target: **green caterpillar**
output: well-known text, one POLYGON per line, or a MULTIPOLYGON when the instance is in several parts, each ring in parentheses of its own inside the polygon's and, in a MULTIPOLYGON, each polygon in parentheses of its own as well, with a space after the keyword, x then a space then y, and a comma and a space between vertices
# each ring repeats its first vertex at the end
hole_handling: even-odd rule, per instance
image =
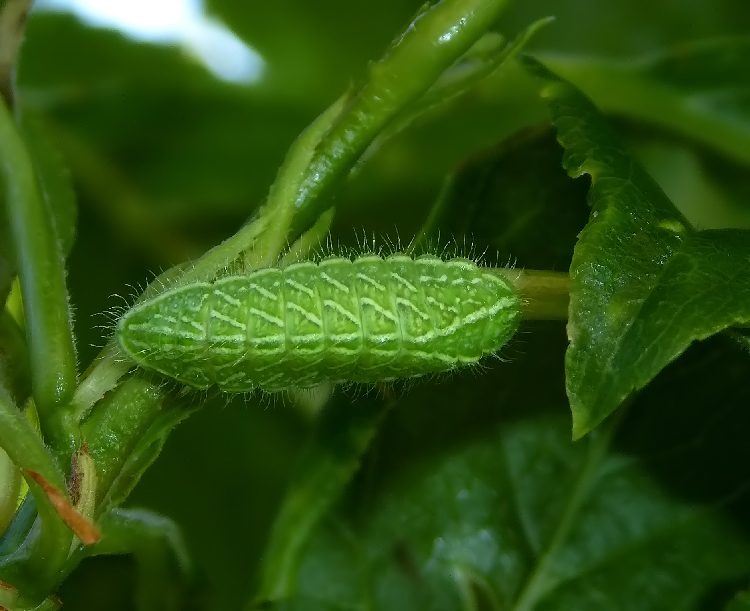
POLYGON ((325 381, 348 381, 370 383, 452 370, 463 365, 473 364, 502 347, 514 333, 520 320, 521 300, 506 280, 485 270, 470 260, 396 254, 384 258, 374 255, 350 259, 340 257, 297 263, 284 268, 260 269, 246 274, 176 287, 133 307, 118 321, 116 336, 122 351, 143 368, 154 370, 200 390, 215 385, 226 392, 271 391, 310 387, 325 381))

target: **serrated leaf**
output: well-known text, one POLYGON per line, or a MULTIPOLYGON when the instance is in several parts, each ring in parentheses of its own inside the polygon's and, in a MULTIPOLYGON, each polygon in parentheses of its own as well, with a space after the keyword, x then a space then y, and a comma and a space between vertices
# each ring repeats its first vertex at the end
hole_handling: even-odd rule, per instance
POLYGON ((590 221, 579 237, 570 270, 572 284, 568 331, 570 346, 566 356, 567 387, 573 416, 574 439, 585 435, 611 413, 632 391, 642 388, 694 341, 704 339, 728 327, 750 323, 750 231, 722 230, 694 232, 650 176, 630 157, 597 109, 574 87, 548 73, 545 94, 565 153, 563 164, 572 177, 589 174, 592 184, 588 199, 592 209, 590 221))
POLYGON ((542 56, 545 65, 577 85, 605 110, 656 123, 701 142, 739 161, 750 164, 750 80, 747 75, 747 67, 750 62, 750 36, 696 41, 637 60, 620 61, 589 57, 542 56))

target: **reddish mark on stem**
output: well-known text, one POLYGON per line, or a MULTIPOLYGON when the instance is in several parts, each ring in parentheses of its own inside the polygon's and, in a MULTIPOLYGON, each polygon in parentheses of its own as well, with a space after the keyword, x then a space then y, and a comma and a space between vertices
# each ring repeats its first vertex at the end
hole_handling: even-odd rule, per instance
POLYGON ((40 473, 28 469, 24 469, 24 474, 40 486, 50 501, 54 509, 65 523, 81 541, 85 545, 91 545, 97 542, 101 539, 101 533, 94 523, 80 513, 76 509, 69 501, 64 494, 44 478, 40 473))

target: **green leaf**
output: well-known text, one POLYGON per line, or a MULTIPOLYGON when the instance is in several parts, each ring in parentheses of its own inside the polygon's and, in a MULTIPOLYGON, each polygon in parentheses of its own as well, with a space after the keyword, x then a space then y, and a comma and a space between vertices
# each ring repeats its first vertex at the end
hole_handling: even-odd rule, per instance
POLYGON ((231 0, 208 0, 205 4, 211 15, 216 15, 261 54, 266 63, 264 77, 259 85, 277 98, 292 100, 297 104, 311 104, 315 109, 324 106, 346 86, 352 76, 361 74, 367 62, 381 53, 384 45, 407 23, 423 2, 419 0, 381 0, 376 9, 363 12, 362 6, 341 0, 331 0, 313 5, 293 0, 286 0, 270 3, 238 3, 231 0))
POLYGON ((642 388, 694 341, 706 338, 725 328, 750 323, 750 232, 737 230, 693 232, 686 221, 647 173, 630 157, 594 106, 572 86, 548 74, 545 92, 560 142, 565 150, 563 165, 573 178, 587 174, 592 178, 589 199, 592 208, 591 219, 578 240, 570 270, 572 284, 568 332, 570 344, 566 359, 568 393, 573 414, 573 438, 582 437, 612 412, 632 391, 642 388))
POLYGON ((634 152, 649 174, 658 182, 670 199, 694 227, 701 229, 739 228, 750 229, 750 174, 745 166, 729 162, 725 157, 710 154, 696 146, 664 140, 663 134, 650 134, 628 142, 634 147, 634 152))
POLYGON ((746 526, 750 497, 747 487, 750 447, 746 442, 750 396, 744 356, 727 348, 722 336, 695 346, 634 400, 628 413, 579 442, 570 441, 559 361, 564 347, 555 334, 534 329, 522 355, 481 377, 459 376, 449 383, 418 387, 400 401, 346 500, 318 531, 305 555, 295 596, 274 609, 442 609, 565 610, 692 611, 722 608, 750 571, 750 539, 746 526))
POLYGON ((496 147, 467 159, 449 179, 432 213, 430 221, 424 230, 428 235, 428 241, 436 241, 438 235, 454 238, 462 251, 462 244, 476 253, 485 252, 487 262, 503 264, 511 257, 520 267, 541 269, 564 270, 570 265, 571 245, 587 220, 586 185, 571 180, 560 166, 561 149, 549 128, 522 131, 496 147))
POLYGON ((745 590, 745 591, 738 593, 730 602, 725 608, 725 611, 750 611, 750 590, 745 590))
POLYGON ((133 375, 97 404, 83 425, 83 434, 97 469, 97 510, 102 511, 123 501, 143 473, 157 457, 170 430, 193 412, 193 406, 200 405, 197 400, 187 407, 176 400, 171 404, 169 392, 139 375, 133 375))
POLYGON ((360 466, 360 462, 388 411, 394 405, 392 400, 376 399, 360 405, 353 411, 349 401, 339 399, 326 408, 314 435, 300 460, 298 469, 276 517, 263 558, 263 567, 255 598, 266 603, 285 598, 292 592, 296 581, 300 558, 312 532, 338 499, 360 466))
MULTIPOLYGON (((697 609, 718 584, 741 577, 750 569, 750 541, 719 508, 675 493, 661 472, 651 472, 652 462, 682 471, 687 434, 659 447, 655 456, 639 448, 618 449, 622 441, 610 431, 599 431, 580 443, 570 443, 565 418, 537 411, 506 420, 484 439, 459 448, 442 457, 401 464, 397 471, 349 520, 337 515, 314 540, 302 568, 297 597, 280 609, 423 609, 596 610, 614 608, 644 611, 697 609)), ((637 407, 652 414, 652 402, 664 401, 672 388, 668 385, 637 407)), ((636 438, 643 422, 636 420, 627 432, 636 438)), ((745 393, 731 403, 737 410, 748 397, 745 393)), ((720 434, 710 434, 706 444, 721 443, 720 434)), ((742 482, 733 481, 731 490, 741 489, 742 482)), ((724 420, 719 427, 733 424, 724 420)))
POLYGON ((23 108, 43 114, 55 146, 62 151, 75 178, 82 206, 96 207, 97 232, 103 216, 113 233, 130 239, 149 253, 155 268, 193 257, 228 233, 228 223, 235 224, 248 216, 265 195, 288 144, 321 107, 307 102, 297 105, 260 94, 258 88, 221 83, 199 66, 178 46, 140 43, 109 30, 86 26, 71 15, 38 11, 30 21, 18 76, 23 108), (62 45, 67 49, 64 58, 50 51, 62 45))
POLYGON ((220 83, 177 45, 141 43, 113 29, 87 25, 74 15, 64 12, 37 10, 27 22, 24 45, 19 58, 18 83, 24 105, 54 108, 112 91, 128 96, 130 88, 138 90, 148 87, 193 91, 212 86, 229 86, 220 83), (69 40, 65 55, 52 52, 62 40, 69 40))
POLYGON ((746 76, 750 59, 750 36, 692 42, 637 61, 631 59, 620 61, 589 57, 570 57, 543 54, 539 56, 548 67, 577 85, 602 109, 657 124, 699 141, 736 160, 750 164, 750 79, 746 76))
MULTIPOLYGON (((181 601, 181 586, 191 569, 191 562, 179 528, 173 521, 166 517, 145 509, 114 509, 104 514, 98 523, 104 535, 101 541, 82 553, 86 556, 133 554, 138 572, 135 599, 137 611, 165 611, 184 608, 185 601, 181 601)), ((80 558, 74 558, 72 563, 77 564, 80 558)))

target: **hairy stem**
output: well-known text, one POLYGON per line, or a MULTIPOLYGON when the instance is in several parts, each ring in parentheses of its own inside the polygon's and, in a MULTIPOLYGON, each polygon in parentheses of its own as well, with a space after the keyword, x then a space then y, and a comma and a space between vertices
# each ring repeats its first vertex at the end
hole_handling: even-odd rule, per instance
POLYGON ((50 443, 63 457, 72 455, 77 443, 76 429, 66 405, 75 390, 77 376, 71 317, 65 280, 64 260, 49 213, 41 197, 29 154, 6 105, 0 102, 0 175, 4 184, 6 211, 14 255, 18 266, 27 326, 33 395, 40 417, 43 432, 50 443))

